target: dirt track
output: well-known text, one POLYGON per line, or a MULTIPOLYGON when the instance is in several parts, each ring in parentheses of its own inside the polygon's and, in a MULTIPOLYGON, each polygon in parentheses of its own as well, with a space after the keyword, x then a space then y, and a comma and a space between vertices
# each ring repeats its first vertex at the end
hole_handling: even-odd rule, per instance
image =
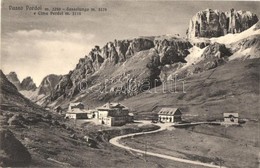
MULTIPOLYGON (((207 167, 211 167, 218 168, 220 167, 218 165, 214 165, 209 163, 204 163, 197 161, 189 160, 175 157, 167 155, 156 153, 144 151, 139 149, 135 149, 131 147, 129 147, 119 143, 119 140, 123 138, 133 137, 136 136, 140 136, 145 134, 149 134, 159 132, 164 130, 169 129, 172 124, 155 124, 161 127, 160 128, 160 129, 152 131, 147 132, 135 133, 125 135, 112 138, 109 142, 114 145, 121 148, 128 150, 134 151, 140 153, 166 159, 172 160, 174 161, 186 163, 195 165, 199 165, 207 167)), ((222 168, 224 168, 223 165, 222 168)))

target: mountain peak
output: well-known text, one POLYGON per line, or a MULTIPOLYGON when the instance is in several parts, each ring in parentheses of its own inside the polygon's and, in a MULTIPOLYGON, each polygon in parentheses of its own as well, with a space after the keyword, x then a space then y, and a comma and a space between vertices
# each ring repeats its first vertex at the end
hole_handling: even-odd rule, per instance
POLYGON ((51 94, 51 92, 55 87, 59 81, 62 76, 61 75, 49 74, 51 75, 47 75, 46 78, 45 76, 41 83, 39 87, 39 93, 38 93, 39 95, 44 94, 42 95, 47 95, 51 94))
POLYGON ((6 75, 6 78, 12 83, 13 83, 18 90, 21 90, 21 85, 20 81, 17 76, 16 72, 13 71, 11 72, 10 73, 6 75))
POLYGON ((29 76, 24 79, 23 80, 21 83, 21 90, 35 90, 37 88, 35 83, 34 83, 32 78, 29 76))
POLYGON ((234 9, 230 9, 230 11, 225 12, 217 10, 207 9, 200 11, 194 15, 190 21, 188 30, 187 31, 187 37, 189 38, 200 37, 205 37, 209 38, 214 37, 219 37, 225 35, 229 33, 236 34, 234 33, 239 33, 249 28, 258 22, 258 18, 257 15, 249 11, 244 11, 240 10, 238 11, 234 9))

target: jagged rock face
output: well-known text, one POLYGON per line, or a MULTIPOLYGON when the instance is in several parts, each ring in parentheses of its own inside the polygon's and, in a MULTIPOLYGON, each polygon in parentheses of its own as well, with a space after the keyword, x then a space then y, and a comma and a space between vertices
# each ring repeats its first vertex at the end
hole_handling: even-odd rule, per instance
POLYGON ((229 48, 227 48, 224 44, 216 43, 216 42, 212 44, 209 44, 206 48, 201 51, 204 51, 200 53, 200 59, 194 63, 190 63, 190 66, 185 66, 185 64, 181 62, 176 63, 172 65, 167 65, 162 68, 161 79, 164 81, 171 80, 176 76, 174 75, 178 74, 178 78, 184 78, 188 76, 206 71, 217 67, 224 64, 228 61, 230 56, 232 55, 234 51, 233 51, 229 48))
POLYGON ((14 84, 17 89, 20 90, 21 90, 21 84, 18 78, 16 73, 14 72, 10 72, 10 73, 6 75, 7 79, 13 84, 14 84))
POLYGON ((179 62, 187 63, 186 62, 184 58, 189 54, 189 51, 188 50, 184 50, 181 52, 182 51, 177 52, 179 51, 175 52, 177 51, 171 47, 168 47, 166 51, 161 54, 160 55, 160 60, 162 65, 171 64, 179 62))
POLYGON ((128 40, 115 40, 114 44, 115 46, 115 48, 118 54, 119 60, 119 62, 123 62, 126 61, 126 53, 130 44, 130 41, 128 40))
POLYGON ((233 9, 227 12, 223 12, 216 10, 206 9, 206 10, 198 12, 190 21, 188 30, 187 31, 187 37, 189 38, 200 37, 217 37, 225 35, 229 33, 239 33, 249 28, 253 25, 258 22, 258 17, 254 14, 248 11, 237 11, 233 9))
POLYGON ((0 158, 1 162, 0 161, 0 166, 7 167, 12 167, 12 166, 16 167, 27 166, 30 164, 31 160, 31 156, 30 154, 24 145, 17 139, 16 138, 10 130, 6 129, 1 129, 0 132, 0 140, 1 138, 0 144, 1 142, 0 148, 1 154, 0 158))
POLYGON ((148 39, 147 39, 137 38, 139 39, 134 39, 134 40, 130 42, 130 44, 126 53, 126 55, 130 55, 131 56, 138 52, 143 50, 147 50, 154 47, 154 45, 153 41, 152 41, 148 39))
POLYGON ((231 51, 227 48, 226 47, 224 44, 214 43, 215 44, 210 44, 205 50, 201 56, 205 58, 203 61, 205 62, 201 68, 201 66, 194 70, 198 70, 199 69, 204 71, 207 70, 215 68, 220 65, 224 64, 228 57, 232 55, 231 51))
POLYGON ((34 82, 33 83, 33 79, 30 77, 26 77, 21 83, 21 89, 19 90, 24 90, 31 91, 29 90, 33 91, 37 88, 34 82))
POLYGON ((177 52, 187 49, 191 48, 192 46, 189 41, 188 41, 181 39, 182 40, 178 39, 156 39, 154 40, 155 46, 154 48, 157 49, 158 52, 161 53, 165 52, 168 48, 171 48, 177 52))
POLYGON ((119 56, 117 51, 116 50, 114 43, 110 42, 108 43, 102 48, 102 52, 103 58, 107 60, 111 63, 113 64, 117 64, 119 61, 119 56))
MULTIPOLYGON (((109 75, 107 79, 99 80, 99 83, 96 85, 92 85, 91 89, 86 90, 88 98, 93 98, 99 101, 104 101, 104 102, 116 99, 117 101, 129 97, 136 95, 144 91, 160 85, 161 83, 159 76, 160 72, 160 57, 155 49, 149 49, 151 50, 146 50, 138 52, 132 57, 125 62, 124 63, 124 67, 118 67, 113 73, 113 75, 109 75)), ((92 78, 90 81, 93 82, 92 78)))
POLYGON ((33 91, 37 88, 31 77, 25 77, 27 78, 23 79, 21 83, 20 82, 18 78, 16 73, 14 72, 10 72, 7 76, 6 74, 7 79, 13 84, 15 85, 18 90, 18 91, 23 90, 29 90, 27 91, 31 90, 33 91))
POLYGON ((186 73, 185 76, 188 76, 192 74, 200 73, 207 70, 216 68, 217 67, 224 64, 228 59, 228 57, 232 55, 232 51, 225 46, 224 44, 214 43, 207 46, 201 56, 203 59, 187 71, 184 73, 186 73))
POLYGON ((154 53, 150 54, 150 58, 147 63, 146 66, 149 70, 149 72, 148 76, 145 80, 149 81, 151 88, 156 87, 154 86, 159 86, 161 82, 160 78, 159 76, 161 71, 159 67, 161 66, 160 57, 157 53, 153 52, 154 53))
POLYGON ((254 35, 247 38, 242 39, 237 42, 231 44, 231 49, 234 54, 231 57, 231 59, 237 59, 241 60, 248 59, 256 58, 260 58, 260 35, 258 34, 259 35, 254 35))
MULTIPOLYGON (((8 94, 17 93, 18 91, 17 87, 7 78, 8 77, 4 75, 1 69, 0 71, 0 80, 1 78, 0 83, 1 88, 0 92, 1 91, 0 93, 3 94, 8 94)), ((10 76, 9 77, 10 79, 10 76)))
POLYGON ((89 66, 91 70, 90 72, 87 72, 87 74, 100 68, 101 64, 104 62, 104 58, 100 55, 101 51, 99 47, 100 46, 95 46, 95 48, 89 53, 91 60, 89 60, 87 59, 89 58, 85 58, 85 61, 88 60, 89 62, 90 65, 89 66))
POLYGON ((209 43, 211 42, 196 42, 198 43, 194 43, 194 45, 202 49, 211 44, 209 43))
POLYGON ((13 112, 25 112, 42 113, 42 114, 47 112, 43 110, 39 106, 33 103, 28 99, 23 96, 17 89, 6 77, 0 69, 0 108, 1 110, 5 110, 13 112))
POLYGON ((51 98, 50 96, 51 101, 56 99, 63 95, 63 97, 68 97, 70 95, 69 90, 70 89, 72 88, 73 84, 73 83, 70 77, 71 77, 71 75, 72 71, 70 71, 70 73, 66 75, 62 76, 62 77, 59 82, 55 87, 54 91, 51 94, 51 98))
POLYGON ((231 55, 232 54, 230 50, 227 48, 226 47, 224 44, 214 43, 215 44, 210 44, 205 50, 202 55, 202 57, 207 58, 215 58, 213 57, 221 58, 227 56, 227 57, 231 55))
POLYGON ((160 56, 160 61, 162 65, 171 64, 179 62, 187 62, 183 59, 189 54, 188 49, 192 46, 189 41, 184 40, 174 39, 159 39, 161 40, 156 39, 154 41, 155 45, 154 49, 155 48, 158 52, 160 56))
POLYGON ((260 21, 258 21, 255 26, 254 30, 259 30, 260 28, 260 21))
POLYGON ((260 54, 260 35, 255 35, 257 36, 253 36, 246 39, 241 40, 239 45, 241 50, 245 50, 249 48, 253 49, 257 50, 254 52, 256 56, 257 54, 259 58, 260 57, 259 52, 260 54))
POLYGON ((117 97, 118 88, 125 90, 128 90, 124 93, 128 96, 137 94, 141 91, 140 87, 143 85, 142 81, 145 81, 151 85, 146 84, 146 88, 151 88, 160 84, 160 80, 159 76, 161 71, 160 67, 166 64, 170 64, 181 61, 184 62, 184 58, 188 53, 187 49, 191 47, 191 44, 187 41, 176 38, 169 40, 160 40, 153 38, 139 38, 131 40, 116 40, 113 42, 109 42, 103 47, 95 46, 89 54, 83 58, 81 58, 76 66, 76 68, 67 75, 63 76, 58 83, 52 93, 49 99, 52 101, 63 99, 71 99, 80 93, 82 89, 86 85, 93 88, 98 87, 104 90, 108 88, 113 93, 104 93, 100 94, 92 93, 87 94, 98 100, 108 100, 112 95, 117 97), (110 82, 104 83, 105 79, 109 79, 110 82), (128 75, 132 77, 125 79, 124 77, 128 75), (135 84, 137 80, 139 84, 135 84), (117 81, 120 82, 118 85, 117 81), (129 92, 129 87, 131 88, 129 92))
POLYGON ((61 77, 60 75, 56 75, 52 74, 47 76, 42 80, 42 81, 39 87, 39 89, 38 94, 41 95, 41 94, 46 95, 50 95, 52 91, 53 91, 55 87, 58 83, 61 77))

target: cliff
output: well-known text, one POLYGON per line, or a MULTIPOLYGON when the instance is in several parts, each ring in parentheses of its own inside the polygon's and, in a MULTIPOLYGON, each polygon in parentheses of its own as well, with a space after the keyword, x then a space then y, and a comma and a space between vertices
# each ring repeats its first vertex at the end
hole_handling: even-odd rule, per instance
POLYGON ((21 90, 21 84, 19 79, 18 78, 16 73, 14 72, 10 72, 10 73, 6 75, 6 78, 19 90, 21 90))
POLYGON ((121 99, 138 94, 144 91, 159 85, 161 82, 159 77, 162 66, 178 62, 185 62, 186 55, 189 54, 188 49, 192 46, 189 42, 183 39, 175 37, 160 36, 156 37, 143 37, 127 40, 114 40, 114 42, 108 42, 104 47, 95 46, 88 55, 80 59, 75 69, 62 77, 56 86, 48 100, 50 103, 67 99, 71 100, 79 95, 89 95, 87 96, 100 101, 107 101, 114 98, 121 99), (98 89, 99 92, 94 91, 93 88, 98 89), (88 93, 82 93, 83 90, 88 93))
POLYGON ((37 88, 35 83, 34 83, 32 78, 30 77, 26 77, 26 78, 22 80, 21 85, 21 90, 25 90, 29 91, 29 90, 33 91, 37 88))
POLYGON ((200 37, 217 37, 225 35, 229 33, 239 33, 249 28, 253 25, 258 22, 258 17, 253 13, 249 11, 243 11, 239 10, 239 11, 232 9, 231 10, 227 12, 223 12, 218 10, 206 9, 195 14, 190 21, 188 30, 187 31, 187 37, 189 38, 200 37))
POLYGON ((59 81, 61 77, 61 75, 49 74, 51 75, 47 75, 42 81, 38 88, 38 94, 41 95, 41 94, 46 95, 50 95, 52 90, 53 90, 59 81))
POLYGON ((18 91, 22 91, 24 90, 29 91, 33 91, 37 88, 35 83, 34 83, 32 78, 31 77, 27 77, 20 82, 20 81, 17 76, 16 72, 10 72, 10 73, 6 75, 6 78, 16 87, 18 91))

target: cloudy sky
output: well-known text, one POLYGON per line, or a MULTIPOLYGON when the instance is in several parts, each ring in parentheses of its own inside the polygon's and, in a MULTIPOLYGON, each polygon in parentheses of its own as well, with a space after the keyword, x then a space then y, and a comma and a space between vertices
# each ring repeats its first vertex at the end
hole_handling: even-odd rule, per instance
POLYGON ((45 76, 49 74, 66 74, 75 67, 79 59, 87 54, 94 45, 98 45, 102 46, 107 42, 116 39, 123 39, 141 36, 173 34, 177 33, 184 37, 190 19, 195 13, 206 8, 216 9, 227 11, 232 8, 239 10, 249 10, 260 16, 260 2, 237 2, 231 1, 227 2, 219 1, 155 1, 114 1, 108 0, 104 1, 100 0, 96 1, 73 0, 2 0, 1 19, 1 27, 2 31, 1 44, 1 68, 6 74, 13 70, 17 73, 20 80, 30 75, 38 85, 45 76), (79 16, 46 16, 34 15, 34 11, 25 11, 26 5, 33 6, 40 5, 44 8, 61 7, 61 8, 72 7, 99 8, 107 8, 107 12, 87 12, 83 13, 79 16), (25 8, 19 11, 9 10, 9 6, 22 6, 25 8))

